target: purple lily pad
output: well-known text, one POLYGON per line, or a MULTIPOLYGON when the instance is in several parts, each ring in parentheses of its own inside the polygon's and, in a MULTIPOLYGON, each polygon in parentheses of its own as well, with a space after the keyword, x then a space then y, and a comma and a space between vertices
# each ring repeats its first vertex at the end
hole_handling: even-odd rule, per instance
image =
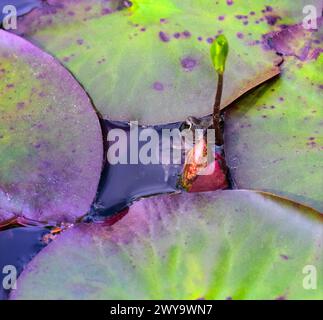
POLYGON ((228 297, 235 299, 277 299, 283 296, 287 299, 322 299, 322 283, 318 283, 317 290, 307 290, 303 285, 304 275, 302 271, 305 265, 311 265, 317 268, 322 265, 322 220, 319 214, 313 210, 280 198, 249 191, 224 191, 210 193, 161 196, 143 200, 134 204, 124 218, 112 226, 101 224, 83 224, 68 230, 47 246, 25 269, 18 280, 18 289, 12 292, 11 299, 214 299, 224 299, 228 297))
POLYGON ((0 221, 19 215, 36 220, 73 221, 87 212, 93 200, 99 180, 103 156, 103 147, 102 136, 99 121, 88 97, 76 80, 52 57, 34 46, 22 38, 4 31, 0 31, 0 155, 0 221))

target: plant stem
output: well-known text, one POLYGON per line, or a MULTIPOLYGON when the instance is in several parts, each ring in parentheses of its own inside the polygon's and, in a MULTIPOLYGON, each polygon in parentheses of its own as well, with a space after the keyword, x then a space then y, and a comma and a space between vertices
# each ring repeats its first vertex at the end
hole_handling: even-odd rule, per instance
POLYGON ((223 74, 219 73, 218 76, 218 80, 217 89, 214 106, 213 109, 213 125, 215 132, 215 141, 216 145, 221 146, 223 145, 223 137, 220 125, 220 108, 222 95, 223 89, 223 74))

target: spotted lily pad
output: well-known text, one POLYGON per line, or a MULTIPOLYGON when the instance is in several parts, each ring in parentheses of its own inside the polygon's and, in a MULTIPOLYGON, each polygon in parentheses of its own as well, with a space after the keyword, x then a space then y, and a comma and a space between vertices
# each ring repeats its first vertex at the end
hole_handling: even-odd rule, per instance
POLYGON ((23 39, 10 33, 0 30, 0 168, 0 221, 18 215, 37 220, 71 221, 87 212, 93 200, 99 180, 103 156, 102 137, 99 122, 88 97, 81 87, 69 73, 51 57, 23 39))
POLYGON ((295 23, 301 21, 304 1, 257 1, 163 0, 159 1, 145 0, 121 1, 65 1, 49 1, 49 6, 35 10, 21 19, 18 32, 57 57, 76 77, 80 81, 91 97, 98 111, 105 117, 115 120, 137 120, 145 124, 166 123, 183 120, 190 115, 199 116, 211 113, 215 94, 216 78, 209 55, 210 44, 218 34, 224 33, 228 39, 230 48, 226 72, 222 108, 250 89, 280 72, 276 64, 281 61, 273 51, 263 50, 261 44, 263 35, 274 29, 278 23, 295 23))
POLYGON ((323 228, 321 216, 313 210, 273 196, 246 191, 224 191, 213 193, 162 196, 143 200, 134 204, 127 215, 113 226, 107 227, 101 224, 81 225, 67 231, 48 246, 28 265, 18 280, 18 289, 12 292, 11 299, 215 299, 323 299, 322 282, 316 282, 316 290, 308 289, 315 284, 315 273, 323 264, 322 246, 323 238, 323 228))
POLYGON ((323 212, 323 201, 322 197, 323 183, 323 165, 322 161, 323 139, 323 111, 322 104, 323 82, 323 50, 323 32, 314 32, 311 36, 297 25, 274 36, 271 42, 285 57, 281 77, 275 81, 264 85, 232 106, 226 115, 225 135, 226 157, 232 176, 236 183, 236 187, 269 191, 311 206, 323 212))

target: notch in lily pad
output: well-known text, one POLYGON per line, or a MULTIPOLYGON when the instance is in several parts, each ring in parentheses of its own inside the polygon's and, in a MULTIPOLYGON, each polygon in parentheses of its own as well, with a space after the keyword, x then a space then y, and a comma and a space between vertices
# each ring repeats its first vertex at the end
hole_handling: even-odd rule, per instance
POLYGON ((220 124, 220 108, 223 89, 223 79, 227 57, 229 52, 229 47, 227 39, 224 35, 219 35, 212 44, 210 50, 211 57, 214 68, 218 75, 217 89, 213 111, 213 125, 215 132, 215 137, 216 145, 221 146, 223 145, 223 136, 220 124))

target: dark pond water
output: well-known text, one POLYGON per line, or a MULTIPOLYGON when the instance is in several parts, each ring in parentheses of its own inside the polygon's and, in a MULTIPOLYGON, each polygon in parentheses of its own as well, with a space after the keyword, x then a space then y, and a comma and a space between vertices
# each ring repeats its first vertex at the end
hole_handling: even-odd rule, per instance
POLYGON ((49 230, 43 227, 17 227, 1 231, 0 232, 0 301, 8 298, 9 291, 4 289, 3 284, 4 277, 8 275, 3 273, 5 266, 12 265, 17 269, 17 273, 19 274, 27 264, 46 244, 41 240, 45 234, 49 233, 49 230))
MULTIPOLYGON (((125 152, 127 156, 127 164, 118 164, 110 165, 105 162, 97 195, 90 211, 90 216, 97 218, 113 214, 122 210, 130 205, 135 200, 139 198, 157 194, 175 192, 179 190, 177 183, 184 165, 172 163, 173 155, 173 151, 170 150, 169 157, 171 161, 169 165, 162 164, 164 159, 162 143, 162 129, 179 129, 182 123, 177 123, 151 127, 158 133, 159 139, 159 144, 155 147, 159 150, 155 150, 159 155, 159 163, 153 164, 142 164, 139 160, 137 164, 131 164, 130 155, 133 151, 134 144, 138 142, 138 154, 147 141, 138 141, 138 137, 143 130, 150 129, 146 127, 137 126, 138 132, 130 134, 130 130, 134 130, 134 128, 130 129, 130 125, 127 123, 102 120, 102 126, 104 133, 104 137, 107 137, 107 132, 113 129, 119 129, 125 132, 127 138, 125 152), (130 136, 135 137, 134 141, 130 136)), ((107 151, 111 143, 106 142, 105 149, 107 151)), ((105 152, 105 159, 107 153, 105 152)))

